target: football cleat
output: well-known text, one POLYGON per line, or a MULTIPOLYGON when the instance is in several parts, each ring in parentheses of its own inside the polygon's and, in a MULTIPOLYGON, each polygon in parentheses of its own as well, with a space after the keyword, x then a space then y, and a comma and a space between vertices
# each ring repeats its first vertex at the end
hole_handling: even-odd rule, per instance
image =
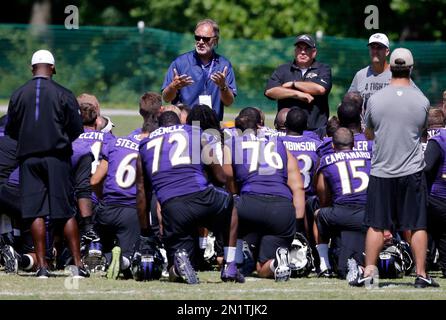
POLYGON ((175 252, 174 257, 174 269, 177 276, 175 280, 179 280, 184 282, 188 284, 198 284, 199 280, 195 271, 190 262, 187 252, 183 249, 180 249, 175 252))
POLYGON ((223 282, 229 282, 244 283, 245 281, 244 277, 240 272, 237 267, 237 265, 234 260, 233 262, 229 263, 225 263, 221 271, 221 278, 223 282))
POLYGON ((276 251, 276 267, 274 271, 274 277, 276 282, 288 281, 290 277, 291 273, 291 270, 289 266, 289 252, 287 248, 279 247, 276 251))
POLYGON ((110 264, 108 267, 107 273, 106 275, 107 279, 112 279, 116 280, 118 278, 120 271, 121 250, 120 246, 115 246, 112 250, 112 259, 110 264))
POLYGON ((7 273, 18 273, 19 257, 20 257, 18 253, 16 253, 12 246, 8 245, 3 245, 0 249, 1 258, 2 258, 4 265, 6 274, 7 273))
POLYGON ((422 275, 417 275, 414 285, 415 288, 423 288, 430 287, 437 288, 441 286, 429 276, 427 274, 426 277, 420 276, 422 275))
POLYGON ((73 266, 69 266, 69 271, 71 276, 75 279, 79 279, 86 278, 90 277, 90 274, 86 268, 82 266, 78 267, 80 266, 71 265, 73 266))
POLYGON ((36 275, 36 277, 40 279, 46 279, 50 277, 52 275, 49 272, 47 267, 41 267, 37 270, 36 275))
POLYGON ((354 258, 349 258, 347 261, 347 265, 348 271, 346 277, 346 279, 350 286, 361 286, 365 283, 362 283, 364 282, 358 283, 358 281, 363 274, 363 269, 359 266, 354 258))
POLYGON ((325 270, 318 272, 317 277, 320 278, 332 278, 336 277, 336 274, 330 269, 325 269, 325 270))

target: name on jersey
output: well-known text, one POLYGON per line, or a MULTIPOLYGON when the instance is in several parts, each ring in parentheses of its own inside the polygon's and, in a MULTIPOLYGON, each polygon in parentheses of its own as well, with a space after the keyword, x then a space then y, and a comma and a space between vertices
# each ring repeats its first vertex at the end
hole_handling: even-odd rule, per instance
POLYGON ((81 134, 80 133, 79 139, 85 139, 96 140, 103 141, 104 139, 104 133, 102 132, 96 132, 92 131, 94 132, 85 132, 81 134))
POLYGON ((354 151, 368 151, 368 141, 357 141, 356 140, 355 145, 353 148, 354 151))
POLYGON ((173 133, 173 132, 182 131, 184 127, 183 125, 176 125, 174 126, 166 127, 162 127, 158 129, 151 133, 149 137, 151 138, 166 134, 173 133))
POLYGON ((139 144, 135 143, 130 140, 122 138, 118 138, 115 145, 117 147, 122 147, 133 150, 138 151, 139 151, 139 144))
POLYGON ((324 157, 324 159, 327 164, 331 164, 340 161, 348 160, 361 159, 370 159, 371 157, 369 152, 353 151, 349 152, 339 152, 330 154, 324 157))
POLYGON ((313 142, 305 141, 299 142, 283 141, 283 142, 288 150, 291 151, 316 151, 316 144, 313 142))

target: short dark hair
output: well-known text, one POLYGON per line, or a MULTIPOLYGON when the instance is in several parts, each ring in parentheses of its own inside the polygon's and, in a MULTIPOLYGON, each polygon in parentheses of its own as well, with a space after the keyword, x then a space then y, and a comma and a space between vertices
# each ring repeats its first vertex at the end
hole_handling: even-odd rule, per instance
POLYGON ((360 100, 348 99, 342 102, 340 106, 338 107, 337 114, 339 121, 340 126, 350 128, 354 128, 361 129, 362 99, 360 100))
POLYGON ((160 112, 162 104, 162 98, 160 94, 156 92, 145 92, 141 97, 139 103, 139 112, 141 116, 145 119, 151 116, 151 115, 158 116, 160 112))
POLYGON ((437 127, 443 127, 445 123, 445 117, 444 113, 442 109, 437 107, 432 107, 429 109, 428 116, 428 128, 437 127))
POLYGON ((334 133, 332 139, 333 144, 334 148, 338 151, 348 149, 352 149, 354 145, 354 137, 353 133, 350 129, 343 127, 339 127, 334 133))
POLYGON ((79 105, 79 106, 82 119, 83 125, 92 126, 95 124, 97 117, 96 106, 90 103, 84 102, 79 105))
POLYGON ((328 137, 332 137, 335 131, 340 127, 339 120, 336 116, 333 116, 328 119, 326 127, 326 134, 328 137))
POLYGON ((302 132, 307 129, 307 125, 308 117, 307 113, 299 108, 294 107, 289 110, 287 115, 286 117, 285 126, 288 131, 292 131, 300 134, 304 133, 302 132))
POLYGON ((392 67, 391 65, 390 69, 392 74, 392 78, 410 78, 410 75, 411 67, 401 66, 396 66, 392 67))
POLYGON ((180 119, 176 113, 172 111, 166 111, 161 114, 158 120, 158 122, 160 127, 165 127, 182 124, 180 123, 180 119))
POLYGON ((246 107, 240 111, 238 116, 235 119, 235 127, 243 131, 247 129, 249 129, 256 130, 261 123, 261 117, 260 112, 257 108, 251 107, 246 107))

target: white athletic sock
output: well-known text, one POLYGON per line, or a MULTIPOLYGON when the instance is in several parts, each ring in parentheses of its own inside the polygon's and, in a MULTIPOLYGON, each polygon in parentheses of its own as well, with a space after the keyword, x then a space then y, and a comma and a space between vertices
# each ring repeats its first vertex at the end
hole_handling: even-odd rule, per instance
POLYGON ((320 257, 320 269, 321 271, 325 271, 327 269, 331 269, 331 266, 329 261, 328 252, 328 244, 317 244, 316 247, 320 257))
POLYGON ((226 263, 229 263, 234 261, 235 259, 236 251, 236 247, 224 247, 224 259, 226 263))
POLYGON ((130 260, 126 257, 123 256, 122 259, 122 263, 120 267, 121 270, 125 270, 129 268, 130 266, 130 260))
POLYGON ((243 240, 238 238, 236 246, 235 261, 237 264, 241 264, 244 262, 243 247, 243 240))
POLYGON ((207 245, 207 237, 199 237, 199 245, 200 249, 206 249, 207 245))

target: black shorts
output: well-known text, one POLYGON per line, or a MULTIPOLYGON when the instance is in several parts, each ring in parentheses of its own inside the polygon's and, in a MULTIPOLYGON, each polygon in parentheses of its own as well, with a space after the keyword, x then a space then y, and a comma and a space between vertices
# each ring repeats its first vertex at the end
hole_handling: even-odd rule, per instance
POLYGON ((73 184, 71 172, 71 163, 69 158, 45 157, 31 157, 24 160, 20 163, 20 187, 22 211, 22 215, 23 219, 41 217, 49 215, 51 219, 69 219, 75 215, 73 191, 73 184))
POLYGON ((205 227, 217 233, 221 231, 228 233, 230 224, 233 204, 232 196, 223 189, 215 187, 210 187, 205 190, 183 196, 170 199, 162 204, 161 210, 162 214, 163 240, 167 254, 169 265, 172 265, 174 253, 178 249, 185 249, 188 253, 193 264, 195 264, 198 258, 198 227, 205 227))
POLYGON ((283 197, 262 195, 245 194, 240 197, 237 207, 239 223, 239 236, 243 237, 253 232, 260 236, 259 247, 258 261, 262 263, 275 258, 276 248, 283 247, 289 248, 294 238, 296 227, 296 222, 295 209, 291 200, 283 197))
POLYGON ((394 178, 382 178, 370 176, 367 194, 367 202, 365 220, 365 225, 381 230, 391 230, 394 225, 396 231, 415 230, 422 230, 427 228, 427 187, 425 177, 423 172, 419 172, 414 174, 406 176, 394 178))
POLYGON ((361 205, 335 205, 332 207, 325 207, 320 209, 317 220, 317 225, 320 236, 324 239, 339 235, 343 231, 352 231, 365 232, 366 229, 363 223, 365 214, 365 206, 361 205))
POLYGON ((115 238, 117 240, 117 244, 121 249, 122 255, 128 258, 132 256, 136 241, 139 240, 140 230, 139 221, 136 208, 110 204, 108 205, 99 206, 96 212, 95 221, 102 242, 104 252, 110 252, 114 245, 115 238))
POLYGON ((9 183, 5 183, 0 186, 0 208, 1 212, 13 217, 21 219, 21 206, 20 191, 19 186, 14 185, 9 183))

